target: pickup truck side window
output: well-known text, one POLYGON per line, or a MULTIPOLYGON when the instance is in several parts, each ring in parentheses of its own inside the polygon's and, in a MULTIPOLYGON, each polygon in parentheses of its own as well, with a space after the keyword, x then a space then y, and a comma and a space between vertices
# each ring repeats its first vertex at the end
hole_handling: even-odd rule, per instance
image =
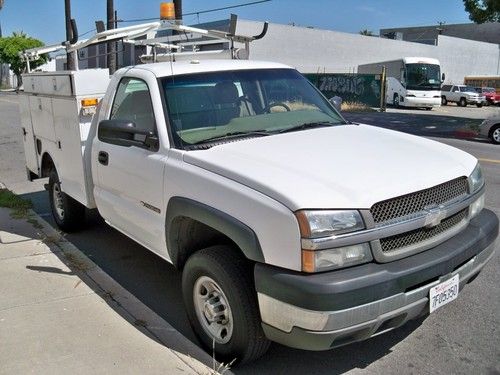
MULTIPOLYGON (((138 129, 151 131, 156 134, 156 127, 151 98, 149 88, 145 82, 136 78, 125 77, 120 81, 111 110, 110 119, 128 120, 133 121, 138 129)), ((142 137, 137 134, 136 137, 142 137)))

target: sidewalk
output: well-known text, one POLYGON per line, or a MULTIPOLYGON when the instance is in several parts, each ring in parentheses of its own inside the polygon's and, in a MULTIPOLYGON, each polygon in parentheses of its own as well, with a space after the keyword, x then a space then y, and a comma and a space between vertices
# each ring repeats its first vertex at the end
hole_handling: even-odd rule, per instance
POLYGON ((0 208, 0 374, 140 374, 212 374, 210 356, 188 340, 118 284, 43 220, 30 211, 26 217, 14 220, 9 209, 0 208))

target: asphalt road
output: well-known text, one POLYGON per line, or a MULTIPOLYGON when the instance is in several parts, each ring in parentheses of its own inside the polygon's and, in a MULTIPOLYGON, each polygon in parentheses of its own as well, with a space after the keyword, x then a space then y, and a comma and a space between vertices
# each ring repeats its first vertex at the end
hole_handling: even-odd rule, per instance
MULTIPOLYGON (((499 250, 477 279, 461 292, 457 301, 445 306, 424 320, 415 321, 395 330, 367 341, 353 344, 327 352, 308 352, 291 349, 274 343, 267 354, 257 362, 232 369, 235 374, 339 374, 343 373, 406 374, 500 374, 500 255, 499 250)), ((189 326, 182 302, 180 275, 172 266, 105 224, 95 215, 89 215, 84 230, 65 236, 69 240, 123 286, 187 337, 192 340, 196 340, 189 326)), ((500 147, 484 141, 455 139, 462 134, 456 130, 481 122, 480 109, 470 108, 461 109, 460 116, 452 116, 442 112, 419 112, 396 110, 384 113, 347 114, 350 119, 418 134, 437 137, 436 140, 449 144, 469 152, 480 158, 487 183, 486 206, 500 215, 500 147), (441 129, 432 131, 427 126, 442 126, 437 124, 444 124, 441 129), (473 110, 474 115, 468 115, 467 109, 473 110)), ((43 181, 32 184, 26 181, 17 100, 15 95, 0 94, 0 181, 33 201, 36 212, 52 223, 46 193, 42 188, 43 181)), ((487 118, 489 110, 482 112, 487 118)))

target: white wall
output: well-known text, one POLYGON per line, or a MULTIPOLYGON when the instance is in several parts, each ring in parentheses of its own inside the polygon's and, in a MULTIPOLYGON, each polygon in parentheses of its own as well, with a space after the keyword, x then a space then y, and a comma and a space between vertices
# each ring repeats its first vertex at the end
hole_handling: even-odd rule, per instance
MULTIPOLYGON (((270 24, 267 35, 262 39, 250 43, 250 58, 254 60, 264 60, 281 62, 295 67, 303 73, 314 73, 321 72, 342 73, 357 72, 357 65, 400 58, 406 56, 413 56, 432 57, 440 60, 442 67, 442 71, 446 73, 446 82, 455 83, 462 83, 465 75, 500 75, 500 52, 499 45, 444 36, 439 36, 438 46, 427 45, 396 40, 332 31, 276 24, 270 24)), ((237 33, 243 35, 255 35, 261 32, 263 23, 254 21, 238 20, 237 33)))

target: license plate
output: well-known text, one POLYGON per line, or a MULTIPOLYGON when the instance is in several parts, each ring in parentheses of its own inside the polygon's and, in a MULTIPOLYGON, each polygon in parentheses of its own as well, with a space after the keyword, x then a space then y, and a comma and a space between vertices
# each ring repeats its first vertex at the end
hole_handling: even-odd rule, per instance
POLYGON ((430 313, 441 307, 446 304, 456 299, 458 295, 459 289, 459 276, 458 274, 446 281, 441 283, 430 289, 429 296, 430 313))

